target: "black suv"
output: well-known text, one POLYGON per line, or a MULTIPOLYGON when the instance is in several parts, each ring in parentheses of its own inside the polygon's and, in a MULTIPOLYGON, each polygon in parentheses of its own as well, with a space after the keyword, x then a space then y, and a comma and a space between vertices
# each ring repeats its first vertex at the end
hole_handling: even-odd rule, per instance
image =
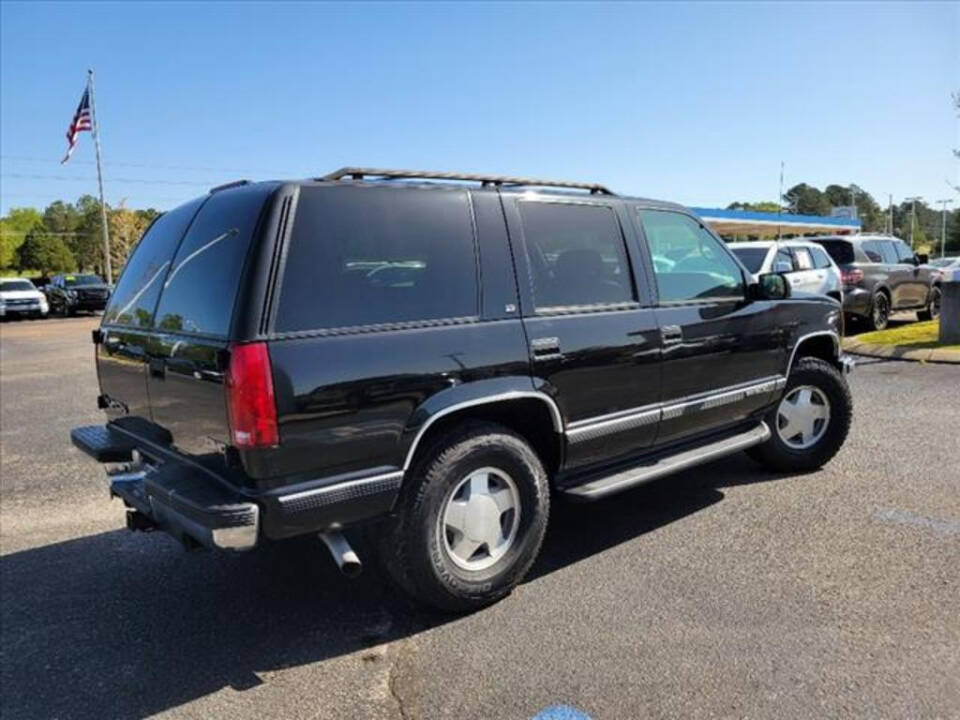
POLYGON ((110 295, 110 289, 100 276, 91 274, 58 274, 52 278, 44 285, 43 290, 47 297, 51 313, 58 313, 65 316, 72 315, 79 311, 101 311, 105 309, 110 295))
POLYGON ((848 433, 852 402, 843 373, 852 366, 839 349, 840 304, 826 297, 791 297, 782 275, 764 275, 756 285, 723 243, 691 213, 675 204, 617 196, 598 185, 484 176, 345 168, 318 180, 234 184, 165 213, 148 229, 124 269, 94 340, 106 424, 73 430, 72 442, 109 468, 111 493, 125 501, 130 529, 164 529, 187 545, 246 550, 264 542, 318 533, 346 573, 361 567, 341 530, 361 523, 371 530, 385 567, 399 585, 421 601, 446 610, 468 610, 505 596, 533 564, 545 532, 552 495, 590 501, 748 447, 766 467, 794 472, 817 468, 835 455, 848 433))
POLYGON ((935 269, 927 265, 928 259, 925 254, 917 254, 903 241, 895 237, 879 235, 811 237, 806 239, 820 244, 826 249, 840 269, 844 287, 844 310, 849 318, 864 320, 872 330, 881 330, 887 327, 891 311, 917 310, 918 320, 929 320, 939 316, 941 300, 940 276, 935 269))

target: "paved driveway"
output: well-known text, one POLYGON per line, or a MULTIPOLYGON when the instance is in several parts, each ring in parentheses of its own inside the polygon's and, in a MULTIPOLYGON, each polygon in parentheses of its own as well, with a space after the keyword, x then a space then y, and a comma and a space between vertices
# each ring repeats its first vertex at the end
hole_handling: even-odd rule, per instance
POLYGON ((596 504, 579 506, 557 503, 541 558, 529 578, 511 597, 494 607, 465 618, 438 618, 410 611, 372 569, 357 581, 342 580, 319 542, 308 539, 241 556, 187 553, 166 536, 127 533, 119 501, 109 502, 101 470, 68 444, 71 426, 98 421, 89 317, 0 325, 0 553, 3 718, 227 717, 378 718, 528 718, 550 705, 568 705, 596 718, 959 717, 960 694, 960 367, 866 361, 853 376, 856 417, 848 444, 826 469, 806 476, 770 476, 739 455, 596 504))

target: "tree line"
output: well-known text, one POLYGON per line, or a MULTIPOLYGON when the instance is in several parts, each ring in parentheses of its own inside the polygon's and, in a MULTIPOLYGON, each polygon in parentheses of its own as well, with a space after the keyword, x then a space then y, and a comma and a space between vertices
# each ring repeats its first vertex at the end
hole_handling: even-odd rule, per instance
MULTIPOLYGON (((881 206, 871 195, 856 184, 848 185, 829 184, 822 190, 805 182, 792 187, 784 193, 781 204, 774 202, 736 202, 729 205, 727 209, 738 209, 762 212, 781 212, 794 214, 829 216, 834 207, 856 207, 857 217, 861 220, 863 232, 891 233, 909 242, 912 228, 914 241, 918 250, 929 252, 931 256, 939 255, 943 219, 940 207, 931 207, 923 200, 917 200, 915 204, 906 200, 892 206, 881 206)), ((960 252, 960 207, 946 213, 946 252, 960 252)))
MULTIPOLYGON (((45 275, 66 271, 95 272, 102 275, 104 264, 103 258, 102 219, 99 201, 91 195, 83 195, 74 204, 59 200, 50 204, 42 211, 35 208, 13 208, 0 219, 0 268, 17 270, 22 273, 30 271, 45 275)), ((147 227, 161 213, 153 208, 138 210, 121 206, 107 208, 107 219, 110 242, 111 264, 118 270, 123 266, 128 255, 147 227)))
MULTIPOLYGON (((45 275, 65 271, 90 271, 103 274, 102 222, 99 203, 93 196, 83 195, 74 203, 55 201, 41 211, 35 208, 12 208, 0 221, 0 269, 37 272, 45 275)), ((912 202, 903 201, 890 208, 881 206, 870 194, 857 185, 844 186, 832 184, 821 190, 804 182, 791 187, 783 196, 782 202, 732 202, 727 208, 753 211, 828 216, 833 208, 855 206, 865 232, 889 232, 892 224, 892 234, 909 241, 912 227, 916 248, 935 256, 939 254, 942 218, 940 208, 930 206, 923 200, 916 201, 914 215, 912 202)), ((122 205, 106 209, 111 246, 111 263, 118 273, 123 266, 131 250, 150 223, 162 213, 154 209, 129 209, 122 205)), ((947 213, 947 253, 960 253, 960 206, 947 213)))

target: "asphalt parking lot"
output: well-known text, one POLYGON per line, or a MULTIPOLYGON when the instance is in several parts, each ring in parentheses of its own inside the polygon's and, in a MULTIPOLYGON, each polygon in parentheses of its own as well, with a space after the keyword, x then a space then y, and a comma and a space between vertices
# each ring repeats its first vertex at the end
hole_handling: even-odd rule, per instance
POLYGON ((851 378, 856 412, 848 444, 826 469, 806 476, 772 476, 739 455, 590 506, 556 504, 542 555, 527 581, 506 601, 466 618, 435 617, 410 610, 372 570, 354 582, 341 578, 320 542, 308 539, 246 555, 188 554, 165 535, 128 533, 119 501, 108 501, 102 470, 68 443, 71 426, 100 421, 90 333, 96 318, 73 318, 0 325, 0 582, 3 718, 245 717, 360 718, 530 718, 549 706, 568 705, 594 718, 683 718, 960 717, 960 367, 864 360, 851 378))

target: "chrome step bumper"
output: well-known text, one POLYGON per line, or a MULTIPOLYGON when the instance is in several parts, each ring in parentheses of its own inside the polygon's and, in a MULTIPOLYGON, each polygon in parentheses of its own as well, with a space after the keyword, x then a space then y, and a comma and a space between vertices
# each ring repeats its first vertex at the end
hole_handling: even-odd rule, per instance
POLYGON ((688 468, 734 453, 765 442, 772 435, 765 421, 745 432, 702 446, 690 449, 602 477, 590 481, 564 490, 564 494, 585 500, 595 500, 636 486, 675 472, 688 468))

